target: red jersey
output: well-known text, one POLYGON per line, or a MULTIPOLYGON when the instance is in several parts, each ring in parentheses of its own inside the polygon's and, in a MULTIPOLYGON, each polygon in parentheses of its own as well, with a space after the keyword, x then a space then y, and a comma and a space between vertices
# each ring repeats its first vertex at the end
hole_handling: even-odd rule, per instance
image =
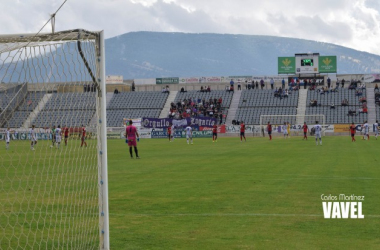
POLYGON ((268 125, 267 126, 267 131, 270 132, 272 131, 272 125, 270 124, 268 125))
POLYGON ((245 124, 241 124, 240 127, 240 132, 245 132, 245 124))
POLYGON ((303 131, 306 133, 308 131, 308 127, 305 123, 303 126, 303 131))
POLYGON ((355 134, 356 133, 356 129, 355 125, 351 125, 350 128, 351 134, 355 134))
POLYGON ((135 126, 131 125, 130 125, 126 127, 126 134, 128 139, 136 139, 136 134, 137 130, 135 126))
POLYGON ((64 135, 65 137, 68 136, 69 132, 69 128, 68 130, 67 126, 64 130, 64 135))
POLYGON ((217 125, 213 125, 213 133, 217 133, 217 125))
POLYGON ((167 133, 170 134, 171 134, 171 127, 168 127, 167 129, 167 133))
POLYGON ((86 135, 86 129, 84 126, 82 129, 82 137, 83 139, 86 135))

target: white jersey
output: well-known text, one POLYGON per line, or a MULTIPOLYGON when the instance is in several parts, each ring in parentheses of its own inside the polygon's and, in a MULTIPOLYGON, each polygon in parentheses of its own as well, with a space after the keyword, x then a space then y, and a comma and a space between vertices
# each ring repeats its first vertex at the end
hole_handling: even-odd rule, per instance
POLYGON ((287 129, 287 125, 283 125, 282 128, 284 136, 285 135, 287 135, 288 134, 287 129))
POLYGON ((172 134, 174 134, 174 132, 175 126, 173 124, 171 127, 172 134))
POLYGON ((56 127, 55 132, 56 137, 61 136, 61 128, 57 128, 56 127))
POLYGON ((378 123, 374 123, 374 130, 377 134, 378 133, 378 129, 379 125, 378 123))
POLYGON ((185 129, 186 133, 187 136, 191 137, 192 135, 192 128, 189 126, 188 125, 185 129))
POLYGON ((33 141, 37 141, 37 138, 35 130, 32 128, 29 133, 30 135, 30 140, 33 141))
POLYGON ((363 133, 368 134, 369 130, 369 126, 368 123, 366 123, 363 125, 364 131, 365 132, 363 133))
POLYGON ((320 137, 321 135, 322 130, 322 126, 318 124, 316 124, 315 126, 314 124, 315 134, 316 136, 320 137))
POLYGON ((10 132, 8 129, 6 132, 5 139, 8 144, 10 141, 10 132))
POLYGON ((57 143, 61 142, 61 128, 56 128, 55 131, 56 142, 59 142, 57 143))

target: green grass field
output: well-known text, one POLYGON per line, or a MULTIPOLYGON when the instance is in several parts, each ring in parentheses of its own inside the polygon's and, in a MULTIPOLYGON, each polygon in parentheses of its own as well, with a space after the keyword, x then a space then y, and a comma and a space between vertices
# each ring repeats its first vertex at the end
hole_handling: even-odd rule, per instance
MULTIPOLYGON (((362 141, 357 135, 357 143, 352 143, 348 137, 323 137, 323 146, 316 146, 312 136, 307 142, 298 137, 293 137, 287 140, 276 138, 271 142, 266 138, 248 138, 247 143, 240 143, 239 138, 221 138, 214 144, 211 139, 194 139, 194 145, 187 145, 185 139, 177 139, 171 143, 163 139, 141 140, 138 144, 141 160, 130 159, 127 146, 123 140, 108 140, 110 223, 111 249, 359 249, 378 249, 380 244, 380 186, 379 155, 380 141, 373 137, 368 141, 362 141), (321 194, 329 195, 350 194, 365 196, 363 204, 364 219, 323 219, 321 194)), ((57 153, 45 149, 47 142, 42 142, 36 152, 42 151, 33 161, 57 153)), ((0 159, 3 164, 8 164, 3 146, 0 150, 0 159)), ((19 156, 20 160, 26 162, 33 154, 27 153, 27 157, 19 156)), ((9 233, 3 228, 3 235, 19 234, 17 230, 9 233)), ((0 201, 4 202, 5 197, 11 199, 12 195, 3 196, 0 201)), ((77 151, 69 151, 74 158, 77 151)), ((0 178, 4 176, 5 172, 0 170, 0 178)), ((27 142, 22 142, 27 151, 27 142)), ((2 191, 7 188, 2 184, 2 191)))
POLYGON ((351 143, 350 137, 324 137, 322 146, 316 146, 312 137, 305 141, 298 137, 288 139, 276 138, 272 141, 262 138, 248 138, 248 142, 242 144, 238 138, 220 138, 217 143, 212 143, 211 139, 194 139, 194 145, 187 145, 184 138, 170 143, 165 140, 143 140, 138 144, 141 156, 140 160, 130 159, 125 144, 121 141, 109 141, 109 175, 111 244, 114 249, 354 249, 378 249, 380 244, 380 199, 379 142, 373 136, 370 141, 362 141, 357 135, 357 143, 351 143), (323 219, 321 194, 346 194, 364 195, 363 209, 364 219, 323 219))

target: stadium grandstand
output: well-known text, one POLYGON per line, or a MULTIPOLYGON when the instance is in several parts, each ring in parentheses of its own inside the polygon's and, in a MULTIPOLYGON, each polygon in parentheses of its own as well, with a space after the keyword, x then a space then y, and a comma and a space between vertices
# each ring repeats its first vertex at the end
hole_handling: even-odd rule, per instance
POLYGON ((139 118, 144 117, 159 118, 160 113, 164 106, 169 94, 160 92, 152 91, 148 91, 144 92, 123 92, 116 94, 114 94, 107 107, 107 127, 121 127, 123 124, 123 118, 139 118))
POLYGON ((191 90, 193 91, 182 92, 178 92, 173 103, 171 105, 170 116, 176 118, 184 117, 189 116, 206 116, 213 117, 217 118, 220 124, 224 124, 228 113, 228 109, 230 106, 232 100, 233 92, 223 90, 219 90, 201 91, 191 90))
POLYGON ((95 92, 86 92, 84 93, 53 93, 50 98, 45 105, 43 109, 39 112, 37 116, 32 123, 37 127, 43 127, 55 125, 61 125, 73 127, 78 127, 84 125, 88 125, 93 116, 95 112, 96 104, 94 100, 95 92))
POLYGON ((26 96, 18 107, 9 121, 8 124, 9 127, 16 128, 22 127, 23 124, 29 116, 31 112, 33 112, 46 93, 47 92, 28 92, 26 96))
POLYGON ((306 115, 323 114, 325 115, 327 124, 347 124, 353 122, 357 124, 359 123, 361 124, 368 120, 367 108, 366 89, 343 89, 341 88, 334 92, 331 91, 325 92, 314 90, 308 90, 306 115))
MULTIPOLYGON (((107 95, 107 127, 121 127, 125 118, 139 118, 144 117, 157 118, 162 117, 180 118, 194 116, 211 116, 217 118, 218 124, 224 124, 228 125, 237 124, 242 121, 246 124, 260 124, 260 115, 273 115, 272 124, 282 124, 286 121, 293 125, 297 122, 295 117, 281 117, 281 115, 298 115, 297 110, 305 102, 305 115, 325 115, 327 124, 345 124, 353 122, 359 124, 372 119, 368 116, 367 101, 367 90, 358 87, 354 89, 340 88, 335 91, 322 92, 321 88, 314 90, 295 90, 280 94, 271 89, 247 89, 232 91, 220 90, 201 91, 197 90, 179 91, 172 91, 173 98, 169 98, 170 92, 152 91, 128 91, 115 93, 109 89, 107 95), (300 101, 300 91, 308 92, 306 101, 300 101), (236 112, 231 111, 233 99, 237 101, 236 112), (229 114, 232 124, 225 124, 229 114)), ((85 92, 79 88, 72 90, 62 89, 58 86, 49 92, 41 90, 31 84, 26 88, 30 91, 22 91, 25 84, 13 85, 6 87, 2 86, 0 90, 0 110, 9 109, 9 115, 1 117, 0 126, 4 128, 8 126, 12 128, 29 127, 33 124, 37 127, 47 127, 60 125, 73 127, 88 126, 95 115, 96 105, 94 98, 95 92, 85 92), (15 100, 12 108, 8 103, 15 100)), ((373 101, 374 109, 373 114, 376 119, 380 119, 380 112, 379 105, 380 94, 376 94, 373 101)), ((212 89, 217 86, 211 84, 212 89)))
MULTIPOLYGON (((261 115, 297 115, 298 99, 298 91, 289 91, 287 95, 275 95, 273 90, 261 90, 257 89, 255 90, 243 90, 240 97, 238 109, 235 118, 235 122, 238 123, 242 121, 247 124, 259 124, 261 115)), ((294 125, 296 121, 295 117, 290 118, 284 117, 277 117, 270 123, 277 124, 283 124, 284 122, 288 122, 294 125)))

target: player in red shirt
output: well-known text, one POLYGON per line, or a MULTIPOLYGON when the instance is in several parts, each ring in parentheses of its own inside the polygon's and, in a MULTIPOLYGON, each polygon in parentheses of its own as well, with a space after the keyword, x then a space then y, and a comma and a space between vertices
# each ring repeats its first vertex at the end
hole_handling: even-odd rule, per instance
POLYGON ((136 159, 140 159, 138 154, 137 143, 136 141, 140 140, 139 139, 139 135, 135 126, 132 125, 132 120, 129 120, 129 126, 126 127, 126 131, 125 136, 127 139, 128 144, 129 148, 130 155, 133 160, 132 146, 134 149, 136 155, 136 159), (137 140, 136 138, 137 136, 137 140))
POLYGON ((86 129, 82 124, 81 139, 81 148, 84 144, 85 146, 86 148, 87 146, 87 144, 85 140, 86 136, 86 129))
POLYGON ((302 138, 307 140, 307 133, 309 130, 307 125, 305 121, 304 124, 302 128, 303 128, 304 136, 304 138, 302 138))
POLYGON ((215 124, 214 123, 212 131, 213 133, 213 142, 217 141, 217 125, 215 124))
POLYGON ((349 127, 352 139, 352 142, 356 142, 355 138, 356 128, 353 122, 351 123, 353 124, 349 127))
POLYGON ((245 125, 243 121, 242 121, 240 125, 240 138, 242 143, 242 138, 244 138, 246 143, 245 132, 245 125))
POLYGON ((171 123, 167 129, 167 131, 169 142, 171 142, 171 141, 172 127, 171 129, 172 124, 171 123))
POLYGON ((271 126, 270 122, 268 122, 267 129, 267 130, 270 140, 272 140, 272 124, 271 126))
POLYGON ((67 146, 67 143, 69 135, 69 129, 66 125, 63 131, 64 133, 64 138, 65 146, 67 146))

